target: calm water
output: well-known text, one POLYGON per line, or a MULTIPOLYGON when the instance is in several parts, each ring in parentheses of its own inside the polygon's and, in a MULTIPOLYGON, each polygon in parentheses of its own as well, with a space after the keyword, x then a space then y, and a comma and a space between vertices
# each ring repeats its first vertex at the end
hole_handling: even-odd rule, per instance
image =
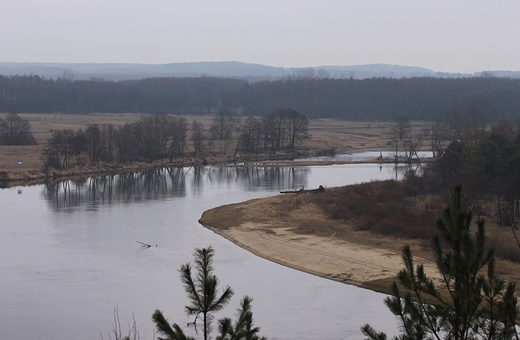
POLYGON ((184 305, 188 302, 177 272, 182 263, 191 261, 194 248, 212 245, 216 249, 215 268, 222 285, 228 284, 236 291, 232 302, 217 318, 234 315, 240 299, 245 294, 252 296, 255 321, 261 328, 261 333, 271 339, 341 339, 362 338, 359 327, 368 321, 381 330, 395 329, 395 320, 383 304, 384 295, 295 271, 256 257, 201 226, 197 222, 203 211, 219 205, 278 194, 282 190, 335 186, 391 178, 401 174, 390 165, 365 164, 320 167, 270 168, 227 168, 219 167, 168 169, 118 176, 103 176, 81 181, 68 181, 48 186, 17 187, 0 190, 0 201, 3 216, 0 231, 0 339, 96 339, 107 338, 112 327, 114 307, 118 307, 123 329, 135 318, 142 340, 153 339, 153 327, 150 317, 155 309, 161 309, 170 321, 185 325, 190 319, 184 313, 184 305), (136 241, 158 245, 145 250, 136 241))
MULTIPOLYGON (((339 154, 331 156, 323 156, 307 158, 300 160, 307 161, 364 161, 373 160, 381 156, 387 159, 394 159, 395 155, 395 152, 389 151, 365 151, 363 152, 354 152, 343 154, 339 154)), ((433 158, 433 152, 429 151, 420 151, 416 153, 420 159, 429 158, 433 158)), ((399 155, 404 156, 404 153, 399 153, 399 155)))

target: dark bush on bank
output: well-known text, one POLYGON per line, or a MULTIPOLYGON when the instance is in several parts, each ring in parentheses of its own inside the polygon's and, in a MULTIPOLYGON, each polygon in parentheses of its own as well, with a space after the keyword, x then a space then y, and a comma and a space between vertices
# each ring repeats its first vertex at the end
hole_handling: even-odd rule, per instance
POLYGON ((352 223, 356 230, 367 231, 389 236, 419 239, 428 239, 435 233, 434 222, 435 218, 439 213, 442 206, 441 202, 429 198, 418 190, 414 190, 404 181, 387 180, 389 181, 365 183, 357 185, 327 189, 326 195, 318 195, 311 199, 331 218, 339 221, 352 223))

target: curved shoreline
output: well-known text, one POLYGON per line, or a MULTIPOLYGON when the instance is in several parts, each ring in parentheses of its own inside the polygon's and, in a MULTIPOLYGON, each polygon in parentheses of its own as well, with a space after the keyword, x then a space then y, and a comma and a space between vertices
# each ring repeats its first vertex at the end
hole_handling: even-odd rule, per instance
MULTIPOLYGON (((333 235, 325 236, 294 232, 294 226, 290 222, 271 219, 258 222, 249 220, 244 216, 237 216, 237 212, 256 200, 231 205, 234 211, 228 214, 234 218, 223 224, 217 223, 207 216, 213 211, 225 210, 228 206, 218 207, 204 212, 199 222, 207 228, 257 256, 282 265, 314 275, 388 294, 390 285, 398 271, 402 269, 400 250, 395 248, 391 249, 381 246, 381 237, 372 238, 371 245, 357 237, 347 240, 338 238, 333 235)), ((31 169, 14 171, 0 171, 0 187, 5 188, 20 185, 33 185, 73 179, 80 179, 93 176, 110 175, 168 167, 205 166, 199 159, 186 159, 173 162, 135 163, 122 165, 116 164, 106 164, 95 167, 78 167, 61 170, 49 169, 48 171, 31 169)), ((358 161, 322 161, 278 160, 261 159, 238 163, 228 159, 211 159, 209 163, 213 165, 236 167, 311 166, 321 165, 375 163, 394 163, 392 158, 358 161)), ((262 202, 270 198, 263 198, 262 202)))
MULTIPOLYGON (((205 211, 200 218, 199 223, 240 247, 255 255, 278 264, 321 277, 387 294, 390 294, 390 287, 396 275, 403 267, 400 249, 407 241, 388 238, 352 231, 347 239, 335 237, 334 235, 320 235, 299 232, 297 225, 301 220, 295 223, 291 219, 281 220, 266 214, 264 208, 270 204, 278 204, 282 196, 275 196, 218 207, 205 211), (264 216, 260 218, 249 216, 249 211, 261 209, 264 216)), ((420 246, 412 242, 412 246, 420 255, 414 256, 415 262, 424 264, 429 272, 436 272, 434 263, 421 256, 420 246)))

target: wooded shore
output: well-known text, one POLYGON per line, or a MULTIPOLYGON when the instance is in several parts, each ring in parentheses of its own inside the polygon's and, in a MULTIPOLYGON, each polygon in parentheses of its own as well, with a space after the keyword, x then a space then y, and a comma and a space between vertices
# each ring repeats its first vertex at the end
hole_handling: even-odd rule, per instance
MULTIPOLYGON (((7 187, 17 185, 30 185, 61 180, 138 171, 162 167, 200 166, 206 164, 228 166, 302 166, 356 163, 347 161, 320 161, 293 161, 298 158, 336 154, 367 150, 392 150, 391 142, 392 138, 391 128, 395 122, 361 122, 332 119, 310 120, 309 125, 309 137, 293 153, 235 154, 208 152, 203 156, 193 156, 188 149, 185 156, 175 158, 172 162, 168 160, 149 162, 138 162, 118 164, 100 162, 96 165, 65 167, 61 169, 44 169, 42 157, 44 148, 53 131, 64 129, 84 129, 91 124, 105 125, 110 124, 117 126, 139 120, 143 115, 134 114, 52 114, 20 113, 19 116, 30 123, 31 129, 38 144, 25 146, 0 146, 0 187, 7 187)), ((191 116, 182 116, 189 121, 196 119, 208 129, 215 116, 203 115, 191 116)), ((420 130, 429 123, 427 122, 413 122, 414 129, 420 130)), ((369 161, 370 162, 392 162, 391 158, 369 161)))

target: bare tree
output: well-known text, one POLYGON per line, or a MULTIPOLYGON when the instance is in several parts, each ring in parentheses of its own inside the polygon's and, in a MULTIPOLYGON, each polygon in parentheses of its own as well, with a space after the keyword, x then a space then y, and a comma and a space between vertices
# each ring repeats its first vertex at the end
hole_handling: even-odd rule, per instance
POLYGON ((412 128, 410 120, 408 116, 404 114, 402 114, 397 117, 395 121, 395 125, 393 126, 393 130, 394 136, 395 134, 399 141, 401 141, 410 133, 412 128))
POLYGON ((272 118, 272 125, 273 131, 271 132, 271 136, 272 140, 273 150, 278 150, 283 149, 285 144, 286 128, 286 120, 287 116, 286 113, 286 109, 280 108, 270 113, 270 115, 272 118))
POLYGON ((113 162, 115 158, 115 136, 116 130, 114 124, 106 124, 101 126, 101 142, 102 148, 101 155, 102 153, 101 160, 108 162, 113 162))
POLYGON ((275 142, 277 129, 275 129, 275 125, 276 125, 274 116, 272 114, 262 117, 261 121, 262 127, 262 134, 263 138, 262 147, 265 150, 272 149, 272 151, 276 151, 276 144, 275 142))
POLYGON ((315 69, 313 68, 297 68, 299 69, 294 69, 291 76, 297 79, 312 79, 317 77, 317 74, 315 69))
POLYGON ((137 123, 137 129, 139 145, 139 156, 150 162, 152 162, 165 156, 170 135, 170 131, 168 121, 165 114, 155 114, 152 116, 142 117, 137 123))
POLYGON ((30 130, 30 125, 28 121, 20 117, 17 113, 13 112, 9 112, 4 119, 0 119, 0 143, 4 145, 29 145, 36 144, 36 141, 30 130))
POLYGON ((87 152, 87 145, 88 141, 85 133, 83 129, 79 128, 75 133, 72 141, 73 153, 75 156, 77 165, 84 165, 85 163, 83 159, 82 154, 87 152))
POLYGON ((320 68, 316 73, 317 77, 321 79, 331 78, 330 72, 325 69, 320 68))
POLYGON ((273 152, 287 148, 294 150, 296 144, 300 141, 309 137, 308 131, 309 123, 307 117, 299 113, 295 110, 291 108, 279 108, 270 112, 267 116, 263 117, 258 127, 259 131, 257 138, 259 142, 263 138, 263 149, 269 149, 273 152))
POLYGON ((411 133, 411 125, 409 117, 404 114, 400 114, 397 118, 394 125, 392 127, 392 133, 393 141, 395 145, 396 149, 395 159, 397 162, 399 149, 399 144, 407 135, 411 133))
POLYGON ((63 156, 63 162, 62 166, 64 167, 70 165, 70 159, 72 155, 74 152, 74 140, 75 132, 71 129, 63 129, 62 131, 62 135, 60 149, 61 153, 63 156))
POLYGON ((167 154, 168 152, 170 162, 172 162, 174 155, 183 155, 186 147, 186 143, 188 126, 187 119, 185 118, 178 118, 170 117, 168 121, 170 143, 167 154))
POLYGON ((101 134, 101 130, 98 124, 90 124, 85 131, 85 134, 87 142, 87 152, 89 156, 90 164, 93 165, 97 164, 99 161, 101 153, 101 145, 100 140, 101 134))
POLYGON ((407 134, 402 143, 403 144, 404 154, 405 159, 407 163, 411 163, 414 159, 419 160, 419 157, 417 153, 423 141, 423 135, 419 133, 414 135, 412 133, 408 133, 410 134, 407 134))
POLYGON ((228 109, 220 108, 217 112, 213 121, 210 128, 211 137, 217 140, 227 140, 231 138, 233 133, 236 131, 240 122, 240 116, 239 112, 235 109, 228 109))
MULTIPOLYGON (((111 333, 107 334, 110 340, 139 340, 140 338, 139 332, 137 328, 137 324, 134 316, 133 319, 132 325, 128 324, 128 335, 125 335, 122 329, 117 306, 114 310, 114 320, 111 333), (111 338, 113 334, 114 338, 111 338)), ((104 339, 102 334, 100 333, 102 340, 104 339)))
POLYGON ((241 119, 239 112, 235 109, 228 109, 220 108, 217 113, 211 125, 210 130, 210 134, 213 140, 220 141, 224 142, 219 144, 222 152, 227 152, 229 145, 234 138, 239 128, 241 119))
POLYGON ((257 118, 253 117, 248 117, 244 122, 241 129, 240 141, 241 147, 243 150, 251 152, 258 152, 261 140, 262 132, 262 124, 257 118))
POLYGON ((433 157, 437 158, 443 155, 445 150, 447 146, 450 141, 448 129, 445 122, 438 120, 430 123, 430 147, 433 153, 433 157))
POLYGON ((202 123, 194 119, 192 122, 192 133, 191 137, 194 149, 195 154, 198 155, 203 155, 204 153, 204 148, 205 132, 204 127, 202 123))
POLYGON ((127 123, 117 129, 115 136, 115 144, 117 151, 117 157, 120 162, 125 162, 137 160, 138 142, 136 132, 137 128, 137 124, 133 122, 131 123, 127 123))
POLYGON ((309 138, 309 132, 308 134, 309 126, 309 122, 306 116, 299 113, 293 109, 288 109, 286 112, 286 123, 288 135, 289 143, 288 147, 294 152, 296 143, 301 140, 309 138))
POLYGON ((42 157, 44 166, 49 167, 53 167, 57 168, 57 167, 61 166, 61 147, 63 135, 61 130, 51 131, 51 136, 47 140, 42 157))
POLYGON ((472 108, 464 111, 456 107, 446 111, 446 118, 447 124, 451 127, 453 134, 453 139, 459 140, 464 144, 470 146, 477 146, 484 135, 484 131, 482 125, 482 114, 476 109, 472 108))

